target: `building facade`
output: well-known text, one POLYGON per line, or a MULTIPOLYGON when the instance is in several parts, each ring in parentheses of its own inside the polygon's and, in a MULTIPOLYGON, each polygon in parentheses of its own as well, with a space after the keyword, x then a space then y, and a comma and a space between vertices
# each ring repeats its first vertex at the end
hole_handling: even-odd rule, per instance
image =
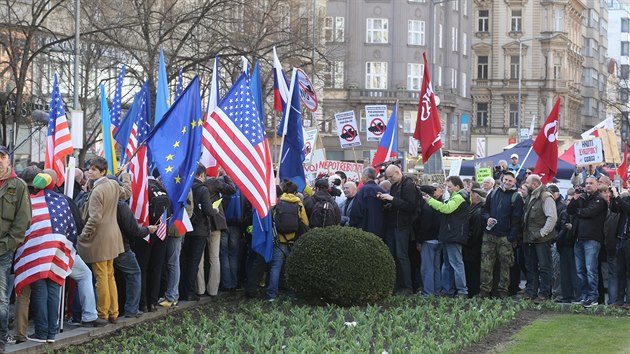
POLYGON ((630 112, 630 32, 630 5, 626 5, 616 0, 611 0, 608 4, 609 23, 608 34, 609 54, 611 61, 609 64, 610 71, 614 71, 615 75, 610 75, 616 79, 609 83, 608 92, 608 100, 615 103, 609 106, 608 114, 614 117, 616 125, 622 128, 620 130, 622 140, 626 141, 630 141, 630 122, 629 118, 630 112))
POLYGON ((408 149, 409 139, 415 128, 419 96, 424 70, 423 53, 426 53, 433 87, 440 101, 439 110, 443 128, 443 141, 447 150, 468 151, 470 146, 470 120, 472 109, 470 94, 471 71, 472 66, 471 35, 473 16, 471 0, 432 2, 428 0, 407 1, 375 0, 328 0, 323 34, 326 42, 329 63, 324 75, 325 79, 324 96, 322 102, 322 116, 317 120, 328 160, 355 160, 369 162, 379 142, 366 142, 367 123, 365 113, 365 105, 388 105, 389 114, 398 101, 398 149, 400 154, 408 149), (359 127, 362 146, 354 151, 341 149, 334 118, 336 112, 354 111, 359 127))

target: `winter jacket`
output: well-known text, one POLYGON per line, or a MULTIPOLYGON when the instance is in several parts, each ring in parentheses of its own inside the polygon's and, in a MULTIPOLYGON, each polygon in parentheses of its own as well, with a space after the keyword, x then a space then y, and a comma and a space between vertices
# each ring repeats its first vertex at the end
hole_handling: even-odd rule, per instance
MULTIPOLYGON (((131 209, 127 203, 119 200, 117 208, 117 220, 121 233, 125 252, 130 249, 130 243, 133 243, 149 235, 149 229, 146 227, 141 227, 138 223, 131 209)), ((145 242, 144 240, 139 242, 145 242)))
POLYGON ((609 209, 607 213, 606 219, 604 227, 604 243, 603 247, 605 250, 607 255, 612 255, 613 257, 616 253, 617 240, 618 240, 616 232, 619 226, 620 217, 620 213, 614 212, 609 209))
POLYGON ((339 208, 335 201, 335 198, 328 193, 328 191, 321 190, 317 190, 311 197, 306 197, 303 204, 306 210, 307 215, 310 220, 315 204, 319 201, 327 201, 332 203, 332 207, 336 216, 336 219, 340 221, 341 217, 341 213, 339 208))
POLYGON ((349 225, 374 234, 382 238, 384 237, 383 202, 375 196, 379 193, 385 193, 384 189, 377 185, 375 181, 371 180, 365 183, 357 192, 354 198, 353 206, 350 215, 350 220, 349 225))
POLYGON ((419 208, 421 210, 418 218, 414 223, 415 239, 417 243, 423 243, 432 240, 438 240, 442 215, 434 209, 423 199, 421 199, 419 208))
POLYGON ((576 216, 573 223, 573 229, 575 229, 575 236, 577 240, 592 240, 602 243, 604 238, 603 232, 606 216, 607 204, 597 192, 592 195, 586 193, 581 195, 578 199, 571 199, 567 207, 568 214, 576 216))
POLYGON ((354 202, 356 198, 356 194, 355 197, 351 198, 346 198, 346 200, 338 207, 340 207, 341 217, 341 226, 349 226, 349 223, 351 211, 353 207, 354 202))
POLYGON ((554 229, 556 225, 557 217, 557 213, 554 199, 546 189, 544 185, 541 185, 532 192, 528 197, 525 204, 524 213, 524 223, 523 238, 525 243, 540 243, 547 242, 555 238, 555 234, 554 229))
MULTIPOLYGON (((221 176, 223 177, 211 178, 206 179, 205 184, 209 192, 211 202, 213 203, 222 198, 223 195, 233 195, 236 191, 236 187, 235 185, 228 176, 221 176)), ((209 218, 212 231, 219 230, 227 230, 227 224, 224 213, 223 206, 219 204, 218 212, 209 218)))
POLYGON ((418 198, 418 193, 415 184, 411 178, 403 176, 401 181, 392 185, 390 192, 390 195, 394 198, 385 207, 385 228, 407 229, 412 227, 416 216, 416 211, 419 205, 418 198))
POLYGON ((488 193, 482 215, 485 225, 490 217, 498 221, 491 230, 486 230, 485 232, 492 235, 502 237, 506 236, 510 242, 520 239, 521 235, 521 226, 523 211, 523 200, 517 193, 516 186, 509 190, 504 190, 502 186, 488 193))
POLYGON ((443 203, 431 198, 428 200, 428 204, 437 211, 443 215, 440 224, 439 241, 445 243, 451 243, 466 244, 469 232, 469 218, 470 200, 467 190, 461 190, 452 194, 447 202, 443 203))
POLYGON ((469 235, 467 243, 463 249, 463 259, 466 261, 479 261, 481 258, 481 250, 483 235, 486 225, 484 222, 482 215, 484 201, 471 206, 469 212, 469 235))
MULTIPOLYGON (((299 205, 299 209, 298 216, 301 223, 309 227, 309 221, 307 215, 306 210, 302 202, 299 197, 293 194, 285 193, 280 196, 280 200, 291 203, 296 203, 299 205)), ((278 241, 283 244, 292 244, 295 240, 295 233, 282 234, 278 233, 278 241)))
POLYGON ((568 214, 566 210, 566 204, 559 198, 555 201, 558 217, 555 228, 556 234, 555 242, 558 248, 562 247, 565 245, 572 245, 571 238, 570 240, 571 234, 565 225, 571 222, 568 214))
POLYGON ((186 236, 201 236, 208 237, 211 231, 210 218, 218 215, 218 211, 213 208, 208 189, 206 185, 197 179, 195 179, 192 186, 194 207, 193 216, 191 221, 193 228, 193 230, 187 233, 186 236))
POLYGON ((32 217, 31 204, 26 183, 21 179, 17 177, 12 170, 9 177, 0 181, 0 210, 1 214, 0 227, 0 256, 9 251, 15 251, 18 244, 24 241, 26 231, 30 225, 32 217))
POLYGON ((618 225, 616 232, 616 237, 620 239, 630 239, 630 196, 623 197, 619 196, 616 198, 611 197, 610 210, 616 212, 620 214, 618 225))

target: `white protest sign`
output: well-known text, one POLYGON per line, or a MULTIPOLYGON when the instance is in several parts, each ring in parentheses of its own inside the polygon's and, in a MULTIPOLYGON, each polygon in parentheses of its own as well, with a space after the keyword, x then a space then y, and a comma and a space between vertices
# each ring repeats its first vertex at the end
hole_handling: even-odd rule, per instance
POLYGON ((335 116, 337 127, 337 135, 339 136, 341 148, 354 147, 361 145, 354 111, 349 111, 345 112, 336 113, 335 116))
POLYGON ((575 161, 576 165, 584 165, 595 164, 603 162, 603 153, 602 138, 597 138, 595 139, 587 140, 583 140, 578 142, 574 144, 575 157, 575 161))
POLYGON ((318 159, 314 156, 311 163, 304 163, 305 174, 308 180, 314 180, 317 176, 322 175, 330 176, 337 171, 343 171, 346 175, 349 181, 359 181, 364 165, 359 163, 329 160, 322 160, 318 159))
POLYGON ((458 160, 451 161, 449 176, 459 176, 462 164, 462 159, 456 159, 458 160))
POLYGON ((382 137, 386 129, 387 119, 387 105, 365 105, 365 111, 367 126, 366 132, 367 134, 367 141, 379 141, 382 137))
POLYGON ((317 136, 317 129, 312 129, 314 130, 304 131, 304 144, 305 162, 309 162, 313 156, 313 152, 315 149, 316 140, 317 136))

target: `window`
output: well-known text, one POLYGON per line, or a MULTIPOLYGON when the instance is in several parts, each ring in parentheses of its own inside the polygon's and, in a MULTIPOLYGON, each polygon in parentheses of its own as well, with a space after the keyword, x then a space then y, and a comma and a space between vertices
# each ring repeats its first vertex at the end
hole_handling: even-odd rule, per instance
POLYGON ((416 20, 408 20, 408 45, 425 45, 425 22, 416 20))
POLYGON ((463 34, 462 47, 462 54, 465 56, 467 56, 467 33, 464 32, 463 34))
POLYGON ((457 52, 458 50, 458 37, 457 28, 453 27, 452 28, 452 34, 451 38, 452 44, 452 50, 453 52, 457 52))
POLYGON ((324 20, 323 31, 324 29, 324 37, 327 42, 332 42, 334 38, 334 17, 326 17, 324 20))
POLYGON ((629 56, 630 54, 630 42, 626 41, 622 41, 621 44, 621 51, 620 55, 623 56, 629 56))
POLYGON ((478 32, 488 32, 489 30, 489 10, 480 10, 478 13, 478 29, 477 27, 478 32))
POLYGON ((468 1, 466 0, 464 1, 463 2, 463 14, 464 16, 468 16, 468 10, 467 12, 468 8, 468 1))
POLYGON ((366 62, 366 89, 387 89, 387 62, 366 62))
POLYGON ((487 80, 488 78, 488 56, 479 56, 477 59, 477 79, 487 80))
POLYGON ((335 42, 344 42, 345 38, 345 18, 343 17, 336 17, 335 20, 335 42))
POLYGON ((407 63, 407 90, 420 90, 423 76, 424 68, 424 64, 407 63))
MULTIPOLYGON (((459 11, 459 0, 453 0, 452 3, 452 9, 455 11, 459 11)), ((468 0, 464 0, 466 1, 468 0)))
POLYGON ((457 87, 457 76, 458 74, 456 69, 452 68, 451 69, 451 87, 454 91, 457 87))
POLYGON ((461 83, 460 88, 461 86, 461 96, 463 97, 467 97, 467 75, 466 73, 462 73, 461 78, 461 83))
POLYGON ((630 90, 627 88, 620 88, 620 98, 621 103, 628 103, 630 90))
POLYGON ((554 79, 558 80, 561 79, 562 79, 562 58, 558 57, 555 57, 554 60, 554 79))
POLYGON ((514 32, 521 32, 522 30, 522 10, 512 10, 511 23, 511 31, 514 32))
POLYGON ((443 27, 441 23, 439 26, 438 41, 438 45, 441 50, 443 46, 443 27))
POLYGON ((290 6, 286 4, 280 4, 278 5, 278 9, 280 20, 280 27, 282 31, 290 31, 291 16, 290 11, 290 6))
POLYGON ((359 116, 359 131, 361 132, 365 132, 367 129, 367 120, 366 113, 365 109, 360 109, 359 116))
POLYGON ((626 79, 630 78, 630 65, 626 64, 622 64, 620 67, 620 79, 626 79))
POLYGON ((519 56, 510 56, 510 79, 518 79, 520 74, 519 69, 519 56))
POLYGON ((344 61, 331 61, 328 66, 328 70, 325 74, 325 86, 328 88, 344 88, 344 61))
POLYGON ((479 127, 487 127, 488 125, 488 103, 477 103, 476 106, 476 125, 479 127))
POLYGON ((388 19, 372 18, 367 18, 367 24, 366 43, 388 43, 388 19))
POLYGON ((438 81, 437 79, 438 85, 436 86, 442 86, 442 67, 440 66, 438 66, 438 81))
POLYGON ((590 16, 589 23, 589 27, 592 27, 597 28, 598 26, 599 20, 599 16, 598 12, 593 9, 590 9, 590 16))
POLYGON ((630 31, 630 18, 622 18, 621 21, 621 32, 624 33, 629 33, 630 31))
POLYGON ((231 19, 230 26, 232 31, 239 32, 243 30, 243 12, 244 10, 242 5, 235 5, 231 10, 231 19))
POLYGON ((555 31, 559 32, 563 32, 564 30, 564 22, 563 24, 564 11, 562 10, 556 10, 555 12, 554 23, 554 27, 555 31))
POLYGON ((549 31, 550 25, 549 13, 549 9, 546 7, 545 6, 542 10, 542 28, 543 32, 545 32, 549 31))
POLYGON ((414 133, 417 117, 417 111, 409 111, 405 110, 404 113, 404 117, 403 132, 406 133, 414 133))
POLYGON ((519 118, 518 105, 517 103, 510 103, 509 106, 509 126, 512 127, 517 127, 519 118))

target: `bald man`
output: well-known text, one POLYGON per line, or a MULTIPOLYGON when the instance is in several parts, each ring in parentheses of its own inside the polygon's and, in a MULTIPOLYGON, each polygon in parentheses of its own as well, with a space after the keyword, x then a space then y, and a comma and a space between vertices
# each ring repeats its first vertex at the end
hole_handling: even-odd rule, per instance
POLYGON ((376 197, 384 202, 385 213, 384 217, 385 229, 385 240, 397 264, 397 282, 396 291, 401 294, 405 295, 412 294, 412 290, 411 267, 408 254, 408 247, 413 234, 412 226, 415 218, 416 210, 419 206, 418 195, 415 184, 410 178, 403 175, 401 169, 395 165, 389 165, 385 172, 386 178, 393 184, 389 194, 378 193, 376 197))

